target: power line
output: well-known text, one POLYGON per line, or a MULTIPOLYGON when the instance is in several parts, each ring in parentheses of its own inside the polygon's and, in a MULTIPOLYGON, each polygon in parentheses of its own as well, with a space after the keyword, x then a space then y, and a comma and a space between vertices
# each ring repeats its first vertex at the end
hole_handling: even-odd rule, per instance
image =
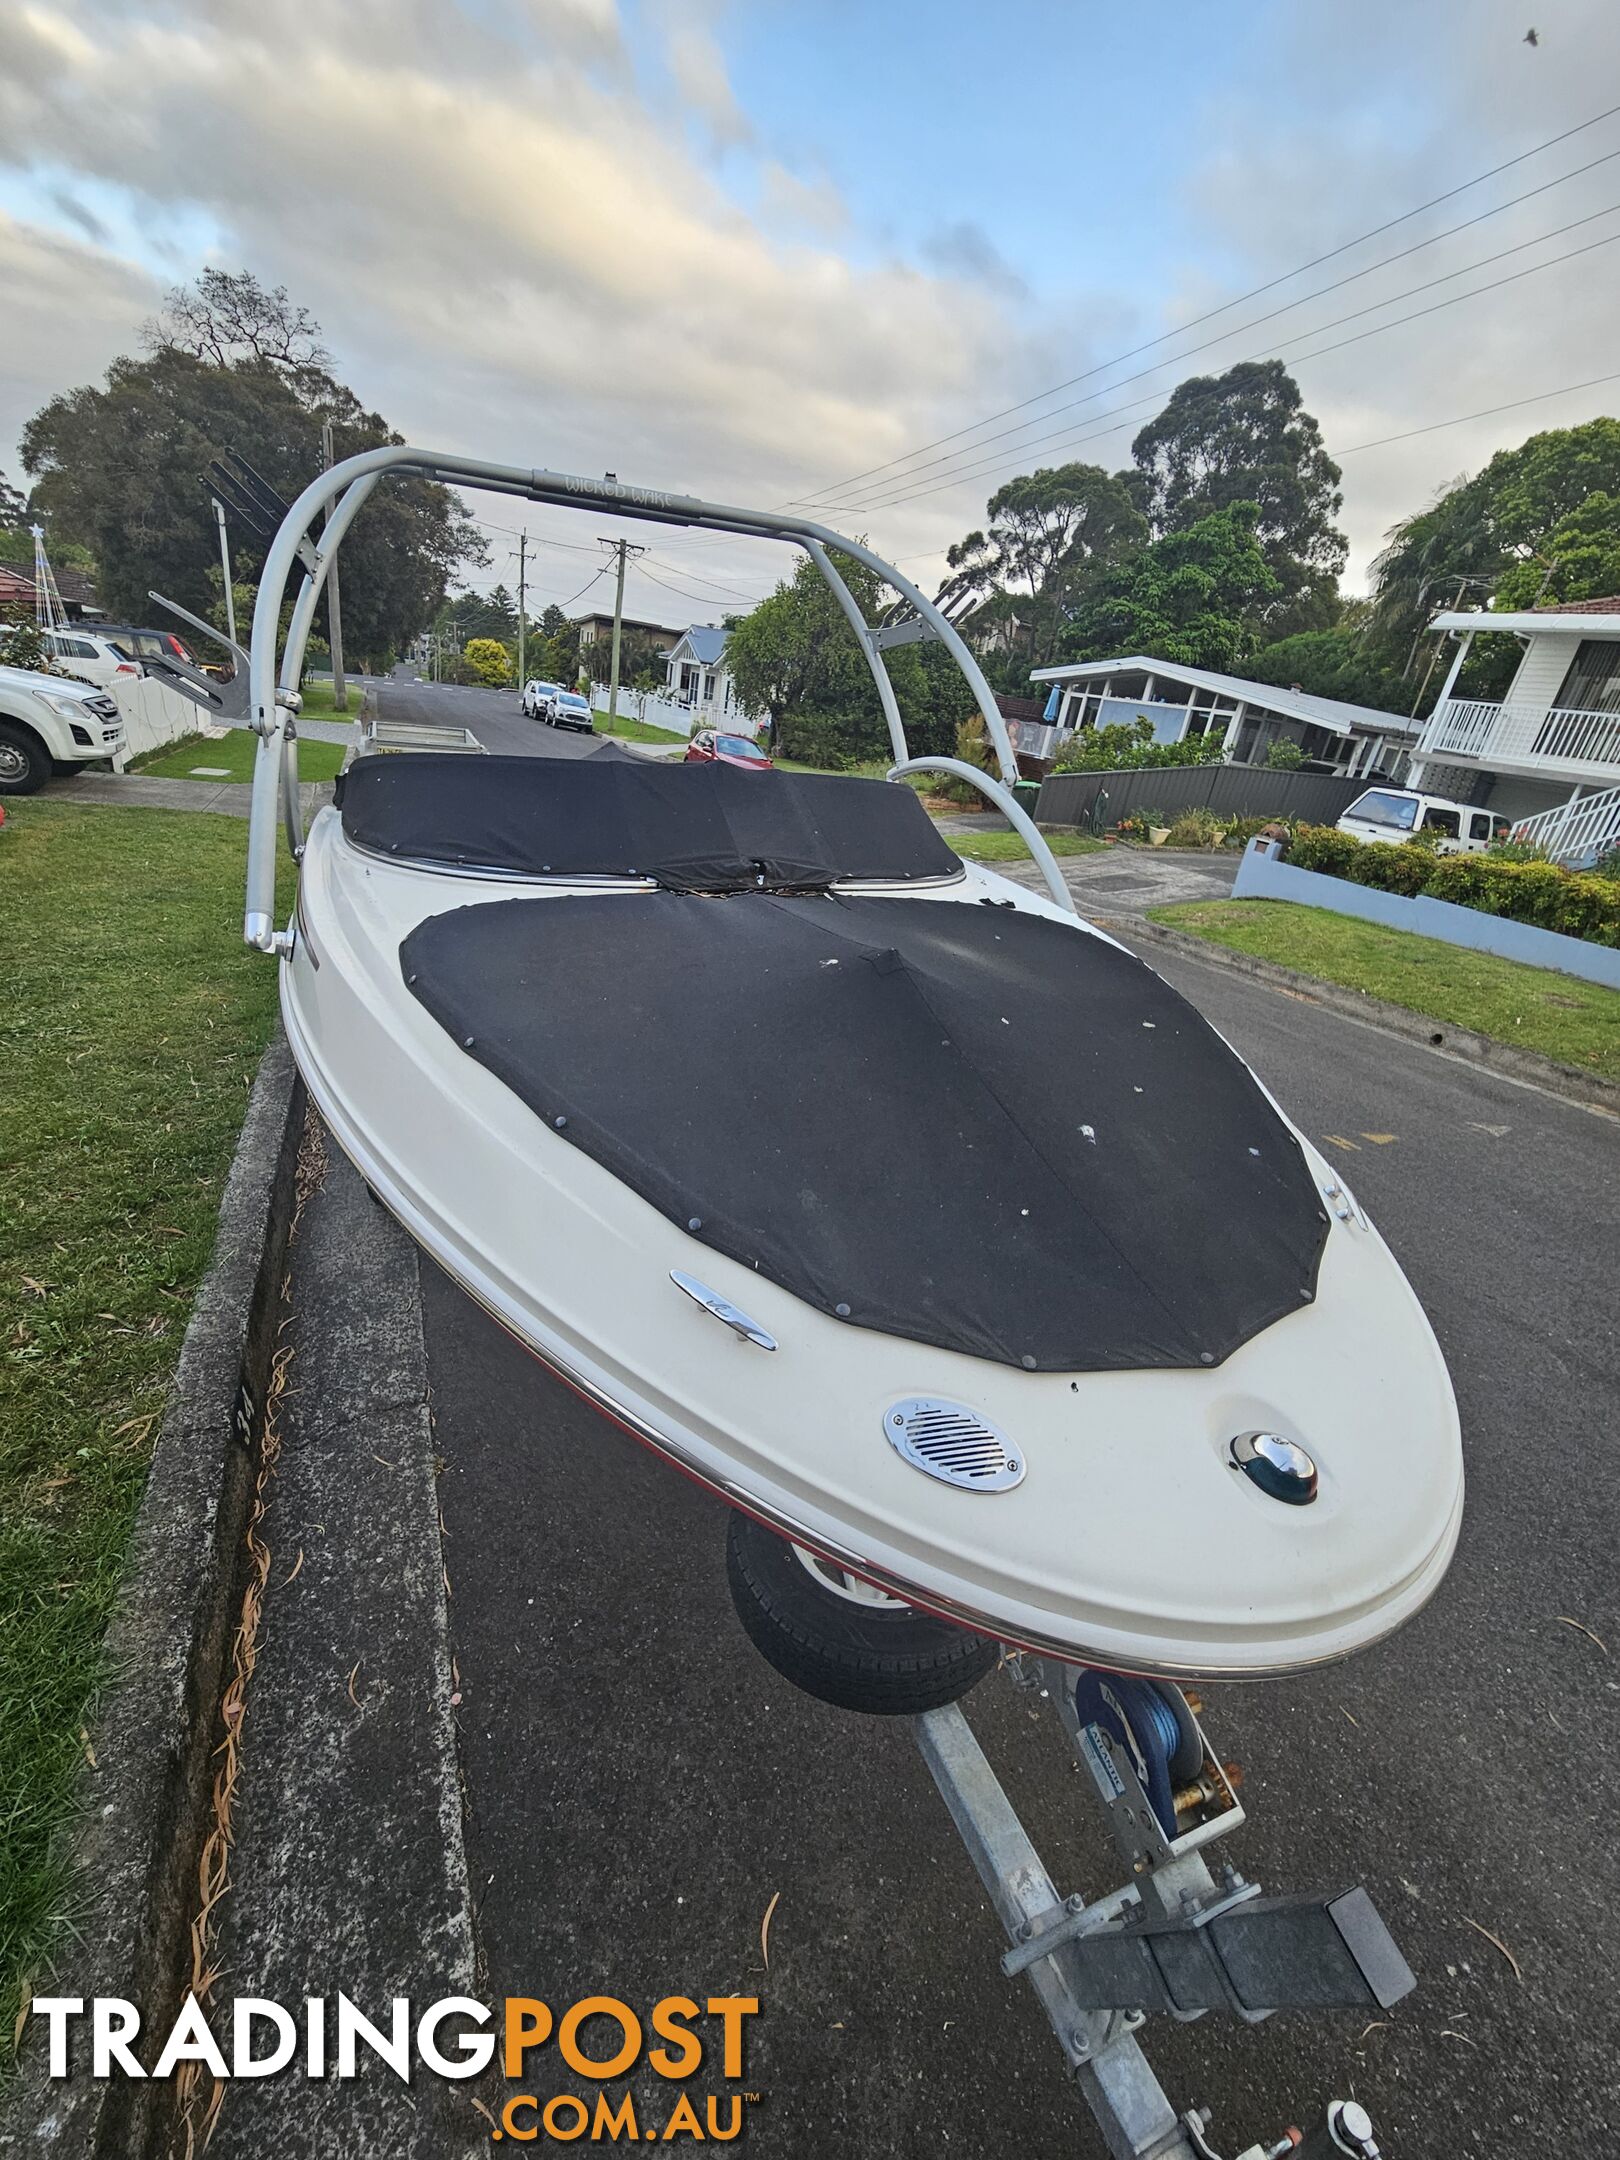
POLYGON ((1620 380, 1620 370, 1561 388, 1427 425, 1353 446, 1339 454, 1348 455, 1409 440, 1414 437, 1502 413, 1620 380))
MULTIPOLYGON (((665 589, 699 605, 712 605, 712 598, 701 593, 696 593, 671 583, 667 579, 659 577, 642 563, 639 567, 639 574, 665 589)), ((750 606, 759 604, 757 600, 747 600, 750 606)), ((736 597, 747 599, 746 595, 737 595, 736 597)))
MULTIPOLYGON (((1295 355, 1288 364, 1298 366, 1460 303, 1614 243, 1620 234, 1614 234, 1464 292, 1410 313, 1315 350, 1295 355)), ((945 491, 1005 469, 1009 460, 1005 452, 982 467, 967 468, 925 488, 856 505, 862 511, 896 507, 945 491)), ((1450 277, 1466 274, 1540 242, 1529 242, 1486 258, 1462 271, 1439 278, 1363 309, 1298 334, 1305 342, 1362 315, 1392 305, 1448 281, 1450 277)), ((1128 419, 1113 426, 1094 429, 1076 435, 1073 430, 1060 430, 1054 437, 1038 439, 1021 447, 1017 455, 1020 459, 1031 451, 1061 443, 1072 448, 1122 430, 1128 419)), ((1115 413, 1135 413, 1159 402, 1160 392, 1147 398, 1128 401, 1127 405, 1092 417, 1108 420, 1115 413)), ((1620 209, 1619 203, 1541 237, 1541 242, 1620 209)), ((1243 356, 1244 360, 1272 357, 1287 358, 1285 352, 1268 355, 1258 352, 1243 356)))
MULTIPOLYGON (((756 597, 716 582, 697 573, 687 572, 681 564, 672 566, 662 562, 662 557, 649 555, 647 560, 658 562, 665 570, 673 570, 675 574, 689 578, 691 582, 701 586, 707 586, 720 595, 756 604, 756 597)), ((652 575, 643 564, 643 574, 652 575)))
MULTIPOLYGON (((1332 292, 1343 288, 1460 233, 1592 169, 1620 157, 1620 150, 1616 150, 1570 173, 1431 237, 1397 252, 1343 278, 1332 281, 1266 314, 1223 332, 1104 386, 1028 422, 1023 422, 958 452, 951 452, 913 468, 911 473, 896 476, 893 481, 857 491, 859 495, 874 500, 880 498, 885 487, 905 486, 934 467, 954 465, 986 448, 991 444, 1022 433, 1051 419, 1061 412, 1073 410, 1139 380, 1185 362, 1213 346, 1257 328, 1332 292)), ((1552 238, 1607 213, 1599 211, 1453 271, 1358 310, 1357 314, 1374 312, 1381 307, 1396 304, 1413 293, 1462 275, 1552 238)), ((866 507, 861 502, 840 501, 823 507, 837 508, 866 507)), ((1041 437, 1030 443, 1021 445, 1011 454, 1022 455, 1023 451, 1051 438, 1041 437)), ((1304 335, 1314 335, 1336 324, 1327 324, 1304 335)), ((1353 314, 1336 319, 1340 322, 1356 319, 1353 314)))
POLYGON ((1253 288, 1227 302, 1049 388, 875 466, 814 491, 811 497, 797 499, 803 507, 940 447, 1053 396, 1239 306, 1413 219, 1552 147, 1613 117, 1620 109, 1619 104, 1518 154, 1400 215, 1253 288))

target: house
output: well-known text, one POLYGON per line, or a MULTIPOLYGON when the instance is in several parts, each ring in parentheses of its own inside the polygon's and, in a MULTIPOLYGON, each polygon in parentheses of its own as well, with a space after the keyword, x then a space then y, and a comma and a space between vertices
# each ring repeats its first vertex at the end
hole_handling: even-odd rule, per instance
POLYGON ((1349 778, 1401 779, 1420 723, 1410 718, 1322 696, 1142 656, 1035 669, 1031 680, 1051 686, 1045 711, 1053 732, 1053 749, 1076 730, 1149 718, 1157 741, 1168 744, 1213 729, 1223 729, 1226 762, 1264 766, 1274 744, 1285 739, 1298 745, 1308 766, 1349 778))
MULTIPOLYGON (((97 599, 93 581, 84 571, 66 567, 55 572, 58 593, 66 619, 92 625, 97 618, 104 618, 104 612, 97 599)), ((33 620, 36 607, 36 589, 32 578, 14 565, 0 563, 0 618, 12 620, 33 620)))
POLYGON ((1620 844, 1620 596, 1513 611, 1441 612, 1430 627, 1457 642, 1438 702, 1415 747, 1414 766, 1427 790, 1484 805, 1522 824, 1524 836, 1547 847, 1560 860, 1585 861, 1620 844), (1511 634, 1523 641, 1523 651, 1505 695, 1499 702, 1459 698, 1453 693, 1473 637, 1482 632, 1511 634))
POLYGON ((749 714, 740 702, 723 660, 729 634, 725 629, 710 624, 689 627, 667 654, 667 696, 678 704, 694 709, 693 725, 751 729, 759 716, 749 714))
MULTIPOLYGON (((597 642, 611 643, 614 619, 612 611, 590 613, 575 619, 581 651, 597 642)), ((622 629, 648 638, 666 655, 684 634, 680 629, 624 616, 620 619, 622 629)))

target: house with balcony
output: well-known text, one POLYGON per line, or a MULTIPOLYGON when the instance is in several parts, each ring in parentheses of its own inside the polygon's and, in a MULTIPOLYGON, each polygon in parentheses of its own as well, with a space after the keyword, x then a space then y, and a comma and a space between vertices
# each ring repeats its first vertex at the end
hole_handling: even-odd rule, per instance
POLYGON ((1443 691, 1414 751, 1412 785, 1481 805, 1512 819, 1517 829, 1561 860, 1580 863, 1620 844, 1620 596, 1513 611, 1442 612, 1430 626, 1456 643, 1443 691), (1472 640, 1482 632, 1512 634, 1523 641, 1523 652, 1505 696, 1497 702, 1460 698, 1453 693, 1472 640))
MULTIPOLYGON (((1296 744, 1307 769, 1354 779, 1402 781, 1419 724, 1411 718, 1310 693, 1139 655, 1034 670, 1032 681, 1049 687, 1044 715, 1048 733, 1039 753, 1050 757, 1076 730, 1149 719, 1157 742, 1170 743, 1215 729, 1222 730, 1224 762, 1263 767, 1279 740, 1296 744)), ((1035 750, 1034 740, 1020 740, 1019 748, 1035 750)))

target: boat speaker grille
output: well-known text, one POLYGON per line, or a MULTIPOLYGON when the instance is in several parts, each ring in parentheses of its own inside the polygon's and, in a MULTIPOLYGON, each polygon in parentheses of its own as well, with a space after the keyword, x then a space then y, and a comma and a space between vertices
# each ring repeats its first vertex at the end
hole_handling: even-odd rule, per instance
POLYGON ((1021 1484, 1028 1466, 995 1425, 962 1404, 937 1398, 913 1397, 892 1405, 884 1415, 884 1433, 897 1452, 916 1468, 941 1481, 971 1492, 999 1492, 1021 1484))

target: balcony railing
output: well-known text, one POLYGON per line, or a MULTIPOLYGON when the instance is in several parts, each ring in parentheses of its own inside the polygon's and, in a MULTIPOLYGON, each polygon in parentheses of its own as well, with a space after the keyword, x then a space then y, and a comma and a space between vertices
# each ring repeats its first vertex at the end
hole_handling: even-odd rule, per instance
POLYGON ((1459 756, 1490 762, 1555 766, 1559 768, 1620 768, 1620 713, 1450 700, 1442 704, 1426 726, 1417 754, 1429 757, 1459 756))

